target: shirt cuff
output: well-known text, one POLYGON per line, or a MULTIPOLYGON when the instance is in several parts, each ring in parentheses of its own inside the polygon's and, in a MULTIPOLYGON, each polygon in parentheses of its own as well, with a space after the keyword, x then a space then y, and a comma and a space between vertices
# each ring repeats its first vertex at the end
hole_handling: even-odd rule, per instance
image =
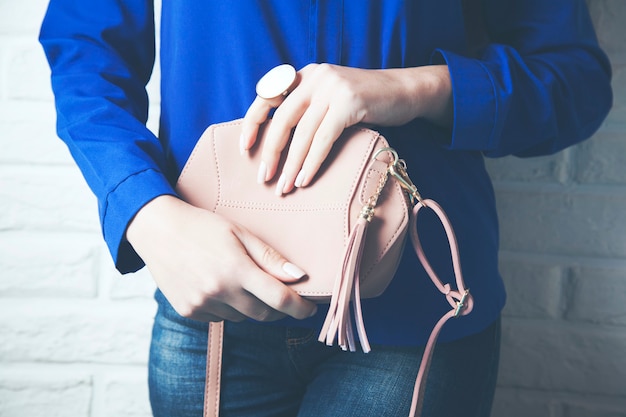
POLYGON ((126 239, 125 234, 128 225, 138 211, 146 204, 160 195, 176 195, 175 191, 161 172, 151 169, 140 172, 129 177, 117 186, 107 197, 104 207, 101 211, 101 219, 104 237, 117 269, 122 273, 134 272, 142 268, 144 263, 126 239))
POLYGON ((452 88, 454 116, 451 141, 448 145, 448 149, 455 150, 468 150, 489 151, 494 145, 494 139, 495 128, 498 118, 498 103, 493 80, 481 61, 443 50, 436 50, 431 57, 431 64, 447 64, 450 73, 452 88))

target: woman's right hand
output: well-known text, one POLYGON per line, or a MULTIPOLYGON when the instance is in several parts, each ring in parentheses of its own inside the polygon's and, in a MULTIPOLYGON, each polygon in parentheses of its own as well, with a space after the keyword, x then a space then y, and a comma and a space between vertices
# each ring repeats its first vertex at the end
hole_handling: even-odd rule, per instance
POLYGON ((301 297, 285 284, 301 279, 305 273, 244 228, 228 221, 222 217, 209 211, 192 206, 173 196, 164 195, 156 198, 144 206, 137 214, 127 229, 127 239, 148 267, 159 288, 177 312, 183 316, 202 321, 239 321, 249 318, 259 321, 273 321, 288 315, 298 319, 303 319, 315 314, 316 304, 301 297))

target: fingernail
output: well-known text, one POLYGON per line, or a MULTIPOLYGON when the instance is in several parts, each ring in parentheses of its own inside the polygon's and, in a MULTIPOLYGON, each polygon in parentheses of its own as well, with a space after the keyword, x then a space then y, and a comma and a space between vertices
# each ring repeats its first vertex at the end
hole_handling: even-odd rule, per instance
POLYGON ((305 178, 305 174, 304 170, 300 170, 300 171, 297 176, 294 184, 296 188, 297 187, 301 187, 303 183, 305 178))
POLYGON ((245 141, 243 133, 241 133, 239 142, 239 146, 240 154, 243 155, 244 155, 245 151, 244 141, 245 141))
POLYGON ((317 311, 317 305, 313 310, 311 314, 310 313, 309 317, 314 317, 312 316, 316 315, 317 311))
POLYGON ((257 177, 257 181, 260 185, 261 184, 265 183, 267 172, 267 167, 266 163, 262 161, 260 164, 258 173, 257 177))
POLYGON ((284 174, 281 174, 277 183, 275 194, 278 196, 282 196, 285 184, 286 184, 286 178, 284 174))
POLYGON ((285 262, 282 267, 285 272, 292 277, 295 278, 299 279, 306 275, 305 271, 302 270, 302 269, 295 265, 289 262, 285 262))

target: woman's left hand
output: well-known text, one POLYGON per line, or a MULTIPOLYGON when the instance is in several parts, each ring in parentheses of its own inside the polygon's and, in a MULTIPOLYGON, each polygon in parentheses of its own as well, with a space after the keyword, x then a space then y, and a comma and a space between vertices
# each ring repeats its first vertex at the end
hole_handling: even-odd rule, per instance
POLYGON ((284 149, 289 146, 286 160, 278 181, 276 191, 277 196, 290 192, 294 187, 305 187, 312 181, 336 140, 346 128, 359 123, 387 126, 404 124, 419 116, 442 125, 451 125, 452 112, 450 76, 446 65, 397 69, 369 70, 326 64, 311 64, 298 71, 296 86, 286 98, 278 98, 269 100, 257 97, 248 109, 243 121, 241 143, 242 152, 249 150, 255 143, 260 125, 266 121, 271 110, 276 108, 262 151, 262 162, 259 168, 258 181, 262 183, 270 180, 276 176, 280 157, 284 149))

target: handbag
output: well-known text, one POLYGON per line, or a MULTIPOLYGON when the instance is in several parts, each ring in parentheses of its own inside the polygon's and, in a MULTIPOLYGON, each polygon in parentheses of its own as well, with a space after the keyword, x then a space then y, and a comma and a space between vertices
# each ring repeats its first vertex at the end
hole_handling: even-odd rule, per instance
MULTIPOLYGON (((473 300, 463 280, 456 238, 451 224, 442 208, 433 199, 423 199, 408 175, 405 163, 377 131, 357 126, 346 129, 336 142, 313 182, 308 186, 279 197, 274 194, 275 185, 271 182, 261 185, 256 182, 256 173, 261 159, 260 150, 271 119, 261 127, 256 145, 243 157, 239 150, 241 119, 209 126, 197 143, 182 171, 176 186, 177 192, 188 203, 217 213, 245 227, 306 272, 306 277, 290 285, 302 296, 320 303, 329 303, 329 310, 318 340, 329 345, 337 344, 345 350, 356 351, 357 341, 364 352, 369 352, 370 348, 361 313, 361 299, 380 296, 394 277, 408 233, 419 260, 432 281, 445 297, 451 308, 434 326, 423 355, 413 394, 410 416, 420 416, 425 381, 436 340, 443 325, 451 318, 469 314, 473 307, 473 300), (427 260, 418 237, 416 222, 418 211, 428 207, 439 217, 449 241, 457 290, 441 281, 427 260)), ((206 417, 218 417, 223 329, 223 322, 210 323, 207 353, 207 374, 204 411, 206 417)))

